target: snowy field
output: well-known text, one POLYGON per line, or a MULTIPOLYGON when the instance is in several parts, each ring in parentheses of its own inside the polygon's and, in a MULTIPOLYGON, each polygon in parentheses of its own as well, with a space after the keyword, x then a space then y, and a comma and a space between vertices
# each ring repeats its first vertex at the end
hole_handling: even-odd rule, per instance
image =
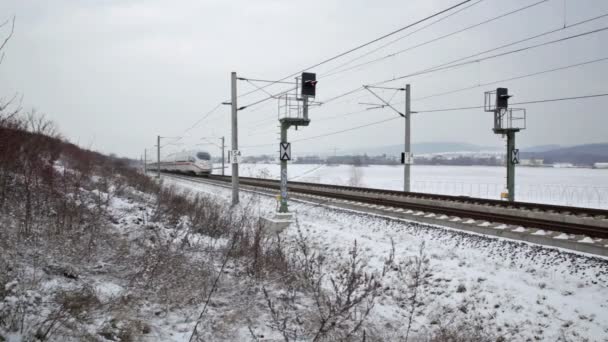
MULTIPOLYGON (((521 201, 608 209, 608 170, 575 168, 545 168, 517 167, 516 172, 516 200, 521 201)), ((411 173, 411 191, 455 195, 459 195, 495 199, 499 199, 506 183, 506 169, 501 167, 467 166, 439 166, 413 165, 411 173)), ((381 166, 377 165, 355 168, 349 165, 340 165, 336 166, 289 164, 289 178, 296 181, 359 186, 384 189, 403 190, 403 166, 381 166)), ((240 176, 278 179, 280 172, 278 164, 241 164, 240 176)), ((225 173, 230 174, 230 166, 225 173)))
MULTIPOLYGON (((447 317, 452 325, 461 322, 474 322, 507 341, 607 341, 608 331, 608 262, 604 259, 578 255, 518 242, 463 233, 453 230, 302 203, 293 202, 289 209, 296 213, 300 227, 315 248, 336 265, 349 258, 349 250, 355 241, 368 259, 367 267, 372 272, 381 272, 394 240, 395 260, 406 263, 422 253, 428 260, 428 285, 421 289, 419 295, 423 302, 414 322, 416 336, 423 336, 426 328, 445 323, 446 316, 436 317, 438 313, 451 313, 447 317)), ((394 272, 383 278, 383 291, 370 317, 374 325, 387 328, 383 341, 395 340, 393 334, 405 325, 407 313, 403 308, 408 297, 406 283, 394 272)), ((227 188, 166 178, 166 183, 228 199, 231 193, 227 188)), ((262 215, 274 211, 275 200, 271 197, 241 192, 241 202, 244 207, 253 203, 262 215)), ((321 181, 337 177, 348 168, 323 168, 329 176, 321 181)), ((369 176, 371 186, 391 185, 390 180, 371 182, 375 177, 369 176)), ((284 233, 288 239, 297 234, 293 225, 284 233)), ((370 171, 386 172, 391 168, 366 168, 370 171)), ((249 175, 253 175, 264 167, 256 166, 249 175)), ((292 169, 303 171, 305 167, 296 166, 292 169)))

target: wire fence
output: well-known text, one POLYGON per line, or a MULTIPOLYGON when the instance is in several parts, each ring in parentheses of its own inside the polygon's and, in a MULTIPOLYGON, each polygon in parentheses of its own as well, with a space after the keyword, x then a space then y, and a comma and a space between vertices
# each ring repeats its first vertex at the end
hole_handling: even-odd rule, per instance
MULTIPOLYGON (((516 186, 514 198, 518 201, 595 208, 608 209, 608 186, 549 184, 531 184, 521 183, 516 186)), ((505 188, 505 184, 494 182, 473 182, 450 180, 440 180, 429 179, 425 180, 414 180, 411 184, 411 191, 415 192, 474 197, 492 199, 500 199, 505 188)), ((340 173, 333 176, 325 174, 326 169, 322 166, 314 166, 294 173, 289 181, 345 185, 402 190, 402 179, 390 179, 384 178, 384 182, 380 184, 361 174, 356 177, 340 173)), ((243 168, 243 175, 248 175, 253 177, 269 179, 278 179, 278 176, 265 167, 259 168, 259 165, 250 165, 243 168)))
MULTIPOLYGON (((525 184, 516 186, 515 195, 517 201, 544 203, 551 204, 573 206, 603 208, 608 208, 608 187, 584 186, 578 186, 555 184, 525 184)), ((466 196, 493 199, 500 199, 500 195, 505 189, 503 184, 493 183, 480 183, 458 182, 436 181, 413 181, 411 190, 415 192, 432 193, 450 195, 466 196)))

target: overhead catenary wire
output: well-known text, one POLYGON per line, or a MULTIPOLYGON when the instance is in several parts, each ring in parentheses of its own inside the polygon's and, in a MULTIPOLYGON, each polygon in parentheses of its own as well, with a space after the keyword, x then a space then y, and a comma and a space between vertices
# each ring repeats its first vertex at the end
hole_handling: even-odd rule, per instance
MULTIPOLYGON (((370 83, 373 85, 379 85, 405 78, 417 76, 434 72, 446 70, 467 65, 474 63, 478 63, 483 59, 481 58, 457 64, 456 63, 480 56, 485 54, 528 41, 557 32, 577 26, 603 18, 608 17, 608 13, 606 13, 592 18, 586 19, 569 25, 565 27, 551 30, 522 39, 479 52, 463 57, 459 58, 403 76, 393 78, 375 83, 370 83)), ((555 41, 538 44, 534 46, 521 49, 513 50, 509 54, 515 53, 566 40, 580 37, 585 35, 600 32, 595 30, 594 30, 586 32, 586 33, 559 39, 555 41)), ((362 86, 334 96, 321 102, 325 104, 357 92, 363 90, 362 86)), ((498 54, 503 57, 506 53, 498 54)), ((495 58, 500 57, 495 55, 491 58, 495 58)), ((599 31, 605 30, 607 28, 604 28, 599 31)))
MULTIPOLYGON (((346 113, 318 119, 315 119, 315 122, 321 122, 343 117, 350 116, 370 111, 370 109, 364 109, 362 110, 354 111, 346 113)), ((276 132, 276 131, 273 127, 273 130, 268 130, 253 132, 255 134, 249 134, 245 136, 255 136, 276 132)), ((378 108, 374 108, 371 110, 376 109, 380 109, 378 108)))
MULTIPOLYGON (((599 94, 594 94, 577 96, 546 99, 534 100, 518 102, 510 103, 510 105, 518 105, 533 104, 564 101, 577 100, 602 97, 608 96, 608 93, 601 93, 599 94)), ((416 113, 425 113, 442 112, 464 110, 485 108, 482 104, 481 106, 471 106, 463 107, 447 108, 443 108, 423 110, 417 110, 416 113)))
POLYGON ((445 70, 479 62, 486 60, 494 59, 500 57, 533 49, 540 47, 562 42, 565 41, 601 32, 608 30, 608 26, 593 30, 592 30, 562 38, 529 46, 497 54, 484 57, 474 60, 468 61, 461 63, 448 65, 425 70, 407 75, 405 75, 374 83, 374 85, 379 84, 384 84, 409 77, 422 75, 445 70))
MULTIPOLYGON (((515 42, 511 43, 498 47, 478 53, 477 55, 483 54, 509 46, 513 45, 536 38, 565 29, 572 27, 604 17, 608 15, 608 14, 604 14, 594 18, 589 19, 576 23, 565 26, 559 29, 553 30, 546 32, 515 42)), ((355 93, 362 90, 362 88, 358 88, 348 92, 332 98, 328 100, 324 101, 324 103, 332 102, 339 98, 355 93)), ((246 106, 252 106, 270 99, 271 98, 267 98, 262 101, 254 102, 246 106)), ((276 81, 269 81, 270 85, 275 84, 282 81, 280 79, 276 81)), ((385 82, 395 81, 400 78, 394 78, 385 82)), ((330 61, 328 59, 318 64, 320 65, 330 61)), ((281 79, 283 80, 289 77, 298 74, 296 73, 281 79)), ((479 63, 479 59, 471 62, 472 63, 479 63)), ((456 66, 452 66, 455 67, 465 65, 471 63, 467 63, 456 66)), ((463 57, 463 59, 467 59, 473 56, 466 56, 468 57, 463 57)), ((402 77, 411 77, 410 75, 406 75, 402 77)), ((532 47, 528 47, 524 49, 534 48, 532 47)), ((448 63, 455 63, 455 61, 452 61, 448 63)), ((333 57, 338 58, 338 55, 333 57)), ((571 39, 571 37, 565 39, 571 39)), ((590 32, 590 34, 595 32, 590 32)), ((516 53, 512 51, 511 53, 516 53)), ((462 4, 466 2, 460 3, 462 4)), ((370 44, 373 42, 369 42, 370 44)))
MULTIPOLYGON (((366 124, 326 133, 309 137, 292 140, 291 142, 296 142, 310 140, 335 135, 372 126, 399 119, 402 117, 397 116, 390 118, 372 122, 366 124)), ((579 100, 594 98, 604 97, 608 96, 608 93, 602 93, 598 94, 594 94, 566 97, 548 99, 532 100, 514 103, 510 105, 516 105, 533 104, 564 101, 579 100)), ((471 106, 451 108, 443 108, 424 110, 416 110, 417 114, 425 113, 444 112, 475 109, 481 109, 485 107, 483 105, 479 106, 471 106)), ((271 146, 276 145, 276 143, 265 143, 267 144, 249 145, 242 146, 244 148, 249 148, 271 146)))
MULTIPOLYGON (((255 79, 247 79, 250 81, 257 81, 270 83, 265 86, 257 88, 251 91, 237 96, 240 98, 264 89, 269 86, 280 83, 289 78, 297 75, 302 72, 306 71, 334 60, 373 44, 389 37, 441 15, 447 13, 472 1, 473 0, 465 0, 412 23, 367 42, 359 45, 346 51, 303 69, 300 71, 289 75, 278 80, 271 81, 255 79)), ((274 95, 271 94, 265 98, 241 107, 238 109, 241 110, 262 103, 293 90, 294 89, 290 89, 274 95)), ((430 26, 435 23, 452 16, 483 1, 484 0, 480 0, 476 2, 444 17, 431 24, 421 28, 407 35, 408 36, 430 26)), ((193 127, 197 125, 205 119, 197 121, 193 127)))
POLYGON ((322 78, 330 76, 335 70, 339 69, 378 51, 384 48, 408 37, 418 32, 436 24, 455 15, 464 11, 480 3, 485 0, 479 0, 479 1, 457 10, 435 21, 421 27, 417 29, 407 33, 407 34, 386 43, 365 53, 346 62, 328 70, 320 77, 322 78))
MULTIPOLYGON (((309 140, 321 137, 338 134, 354 130, 372 126, 397 119, 401 117, 391 117, 391 118, 366 124, 337 131, 326 134, 323 134, 311 137, 292 140, 290 142, 295 142, 309 140)), ((250 145, 243 146, 243 148, 270 146, 276 145, 276 143, 266 143, 268 144, 250 145)))
MULTIPOLYGON (((545 42, 527 46, 522 48, 512 50, 480 58, 474 60, 456 63, 466 59, 478 56, 479 54, 477 54, 461 58, 451 62, 442 64, 436 67, 424 70, 407 75, 405 75, 374 83, 374 85, 383 84, 403 79, 409 77, 427 74, 439 71, 445 70, 462 66, 487 60, 505 56, 549 45, 563 42, 568 40, 582 37, 608 30, 608 25, 600 28, 552 40, 545 42)), ((608 13, 594 18, 593 20, 608 16, 608 13)), ((532 39, 531 37, 526 39, 519 42, 522 42, 532 39)), ((481 55, 491 51, 484 51, 481 55)), ((505 45, 500 48, 506 47, 505 45)), ((560 28, 559 30, 564 30, 560 28)))
MULTIPOLYGON (((314 64, 299 71, 288 75, 279 79, 275 82, 272 82, 262 88, 268 87, 279 82, 298 75, 303 72, 307 71, 332 61, 380 41, 417 25, 441 15, 472 1, 473 0, 465 0, 456 4, 409 24, 399 28, 381 36, 359 45, 314 64)), ((239 97, 243 97, 256 92, 260 90, 256 89, 238 96, 239 97)))
POLYGON ((183 134, 193 129, 202 122, 206 119, 211 115, 217 111, 222 105, 221 103, 219 104, 211 110, 209 111, 205 114, 198 120, 192 125, 188 128, 181 134, 183 134))
MULTIPOLYGON (((430 98, 438 97, 452 94, 468 90, 470 90, 490 85, 498 83, 506 82, 531 77, 568 69, 582 66, 600 62, 608 60, 608 57, 601 58, 590 60, 583 62, 550 69, 526 74, 508 78, 487 82, 477 84, 473 86, 437 93, 413 99, 412 101, 421 101, 430 98)), ((403 101, 399 102, 396 102, 396 104, 403 103, 403 101)))
POLYGON ((542 0, 526 6, 524 6, 511 11, 466 27, 464 28, 435 38, 412 46, 389 54, 378 58, 343 69, 327 74, 323 75, 323 77, 328 77, 339 73, 344 72, 368 65, 387 59, 429 44, 458 34, 466 31, 492 22, 526 10, 549 1, 550 0, 542 0))
MULTIPOLYGON (((481 83, 471 86, 443 92, 412 99, 413 102, 421 101, 430 98, 439 97, 486 86, 494 84, 526 78, 532 77, 549 73, 565 70, 572 68, 588 65, 608 60, 608 57, 599 58, 555 68, 540 71, 492 81, 481 83)), ((367 112, 370 109, 365 109, 363 110, 357 111, 316 119, 315 122, 324 121, 367 112)), ((268 118, 251 127, 248 129, 253 129, 260 127, 260 123, 264 124, 270 122, 268 118)), ((263 130, 265 131, 247 135, 248 136, 255 136, 270 132, 270 130, 263 130)), ((395 104, 400 104, 404 102, 402 101, 392 103, 395 104)), ((473 108, 479 108, 478 106, 473 108)), ((467 108, 468 109, 474 109, 472 108, 467 108)))

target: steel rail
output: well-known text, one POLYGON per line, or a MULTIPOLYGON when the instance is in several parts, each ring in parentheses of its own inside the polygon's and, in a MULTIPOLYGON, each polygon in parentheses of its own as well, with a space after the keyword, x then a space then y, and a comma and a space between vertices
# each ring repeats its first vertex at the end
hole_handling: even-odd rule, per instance
MULTIPOLYGON (((462 219, 468 219, 561 232, 561 233, 582 235, 598 238, 608 239, 608 228, 591 224, 568 222, 562 218, 572 215, 579 217, 604 220, 608 215, 608 210, 553 205, 523 202, 508 202, 468 197, 395 191, 389 190, 311 183, 299 182, 290 182, 290 191, 294 193, 313 195, 345 200, 368 204, 405 209, 455 217, 462 219), (520 210, 537 212, 542 211, 555 217, 542 218, 536 217, 529 217, 522 214, 520 210), (470 208, 452 207, 441 205, 448 201, 471 206, 470 208), (493 207, 504 209, 514 209, 514 212, 497 212, 487 209, 493 207), (411 199, 436 201, 435 204, 426 202, 425 203, 406 201, 411 199)), ((247 177, 240 177, 240 183, 244 185, 273 189, 279 189, 280 185, 277 180, 262 179, 247 177)), ((221 182, 229 182, 230 176, 210 175, 209 179, 221 182)))
MULTIPOLYGON (((407 192, 392 190, 335 185, 319 183, 295 182, 289 181, 290 186, 305 186, 340 190, 353 191, 371 194, 385 195, 411 198, 416 199, 438 200, 456 202, 467 204, 484 205, 494 206, 509 209, 518 209, 579 216, 600 217, 608 218, 608 210, 603 209, 569 206, 517 201, 513 202, 464 196, 449 195, 413 192, 407 192)), ((240 179, 249 182, 264 182, 270 184, 274 183, 279 184, 277 180, 253 178, 251 177, 240 177, 240 179)), ((229 179, 229 176, 223 176, 211 175, 210 178, 221 180, 229 179)))

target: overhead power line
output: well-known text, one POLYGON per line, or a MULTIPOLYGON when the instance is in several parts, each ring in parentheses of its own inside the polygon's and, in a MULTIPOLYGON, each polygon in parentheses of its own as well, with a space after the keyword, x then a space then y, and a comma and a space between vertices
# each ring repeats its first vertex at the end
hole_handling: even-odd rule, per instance
POLYGON ((448 65, 418 72, 407 75, 397 77, 376 83, 374 84, 385 84, 394 81, 410 77, 437 72, 462 66, 496 58, 529 50, 573 39, 601 32, 608 30, 608 26, 566 37, 517 49, 473 60, 461 63, 448 65))
MULTIPOLYGON (((380 124, 394 120, 401 119, 401 117, 398 116, 390 118, 372 122, 362 125, 318 135, 310 137, 292 140, 294 142, 310 140, 330 136, 364 128, 380 124)), ((510 104, 513 105, 536 104, 541 103, 556 102, 561 101, 580 100, 594 98, 604 97, 608 96, 608 93, 602 93, 598 94, 595 94, 547 99, 533 100, 515 103, 510 104)), ((483 106, 474 106, 451 108, 446 108, 423 110, 415 111, 418 113, 424 113, 443 112, 464 110, 477 109, 481 109, 485 107, 483 106)), ((244 148, 271 146, 276 145, 276 143, 266 143, 268 144, 248 145, 242 147, 244 148)))
POLYGON ((506 17, 510 15, 518 13, 539 5, 550 0, 542 0, 531 4, 511 11, 489 19, 485 20, 473 25, 464 28, 441 36, 412 46, 389 54, 366 62, 355 65, 345 69, 339 70, 322 76, 327 77, 340 73, 359 68, 360 67, 368 65, 390 58, 394 57, 398 55, 412 50, 429 44, 455 35, 466 31, 492 22, 506 17))
POLYGON ((390 41, 361 55, 356 57, 325 72, 320 78, 329 77, 327 76, 333 75, 333 71, 339 69, 378 51, 384 48, 408 37, 418 32, 436 24, 455 15, 464 11, 480 3, 485 0, 480 0, 476 2, 451 13, 435 21, 423 26, 400 37, 390 41))
MULTIPOLYGON (((532 77, 573 68, 592 64, 608 60, 608 57, 604 57, 583 62, 550 69, 502 79, 481 83, 471 86, 443 92, 417 98, 415 98, 411 101, 421 101, 430 98, 439 97, 456 93, 468 90, 476 89, 482 87, 494 84, 532 77)), ((368 109, 363 110, 325 117, 319 119, 315 119, 315 122, 324 121, 351 115, 367 112, 368 109)), ((249 127, 249 129, 255 129, 263 124, 268 123, 275 120, 271 119, 264 119, 266 120, 256 121, 256 125, 249 127)), ((392 104, 400 104, 405 101, 397 101, 392 104)), ((256 133, 255 134, 251 134, 248 136, 255 136, 263 133, 256 133)), ((269 130, 265 130, 262 132, 266 132, 269 130)))
MULTIPOLYGON (((587 99, 592 98, 603 97, 608 96, 608 93, 603 93, 599 94, 595 94, 578 96, 557 98, 526 101, 522 102, 510 103, 510 105, 517 105, 534 104, 543 103, 564 101, 575 100, 587 99)), ((435 109, 423 110, 418 110, 417 113, 423 113, 442 112, 463 110, 484 108, 483 104, 482 106, 470 106, 466 107, 446 108, 435 109)))
MULTIPOLYGON (((323 134, 311 137, 292 140, 290 142, 295 142, 315 139, 321 137, 338 134, 346 132, 376 125, 401 118, 402 117, 396 116, 391 118, 378 121, 370 123, 341 130, 328 133, 329 134, 323 134)), ((270 143, 266 144, 253 145, 243 146, 245 148, 255 147, 272 146, 277 144, 275 143, 270 143)))
MULTIPOLYGON (((359 45, 355 47, 321 61, 294 73, 288 75, 261 88, 268 87, 276 83, 298 75, 303 72, 307 71, 337 59, 387 38, 433 18, 457 8, 473 0, 464 0, 452 6, 421 19, 390 32, 365 43, 359 45)), ((242 94, 238 96, 242 97, 258 91, 258 89, 242 94)))
POLYGON ((192 125, 188 128, 181 134, 183 134, 193 129, 194 128, 207 118, 218 110, 222 105, 223 104, 219 104, 211 110, 205 114, 198 120, 192 125))
MULTIPOLYGON (((521 79, 545 74, 553 72, 560 71, 591 64, 608 60, 608 57, 604 57, 583 62, 560 67, 527 74, 498 80, 482 83, 472 86, 448 91, 434 94, 413 99, 413 101, 419 101, 424 100, 430 98, 443 96, 474 89, 498 83, 506 82, 521 79)), ((399 102, 396 102, 396 104, 403 103, 403 101, 399 102)))
MULTIPOLYGON (((289 75, 278 80, 268 82, 268 84, 262 87, 257 87, 253 90, 240 95, 238 97, 243 97, 262 90, 270 86, 284 81, 289 78, 297 75, 304 71, 309 70, 339 58, 356 51, 401 32, 419 24, 441 15, 472 1, 473 0, 465 0, 438 12, 407 25, 367 42, 359 45, 346 51, 315 64, 295 73, 289 75)), ((268 96, 267 98, 251 103, 238 109, 244 109, 264 102, 275 97, 290 91, 294 89, 290 89, 277 94, 268 96)), ((197 121, 192 127, 194 127, 204 120, 209 115, 207 115, 202 119, 197 121)), ((468 8, 484 0, 480 0, 475 3, 466 7, 468 8)), ((257 80, 249 79, 249 81, 266 81, 264 80, 257 80)), ((452 13, 446 17, 448 17, 457 13, 452 13)), ((217 107, 212 110, 213 113, 217 108, 217 107)), ((416 32, 420 31, 422 28, 415 31, 416 32)), ((439 21, 445 19, 445 18, 438 20, 439 21)), ((461 12, 462 10, 456 11, 461 12)), ((185 131, 192 129, 190 128, 185 131)))
MULTIPOLYGON (((560 28, 551 30, 509 43, 479 52, 431 67, 406 75, 375 83, 372 85, 378 85, 409 77, 413 77, 438 71, 446 70, 471 64, 480 62, 483 58, 472 60, 457 64, 454 64, 463 61, 511 46, 515 45, 557 32, 600 19, 608 16, 608 13, 607 13, 588 19, 586 19, 560 28)), ((576 35, 550 42, 544 43, 521 49, 513 50, 509 53, 505 53, 493 56, 490 58, 496 58, 503 55, 515 53, 566 40, 580 37, 584 35, 595 33, 605 30, 607 28, 602 28, 604 29, 589 31, 583 34, 576 35)), ((328 103, 357 92, 363 90, 363 87, 359 87, 332 97, 327 100, 321 102, 328 103)))

